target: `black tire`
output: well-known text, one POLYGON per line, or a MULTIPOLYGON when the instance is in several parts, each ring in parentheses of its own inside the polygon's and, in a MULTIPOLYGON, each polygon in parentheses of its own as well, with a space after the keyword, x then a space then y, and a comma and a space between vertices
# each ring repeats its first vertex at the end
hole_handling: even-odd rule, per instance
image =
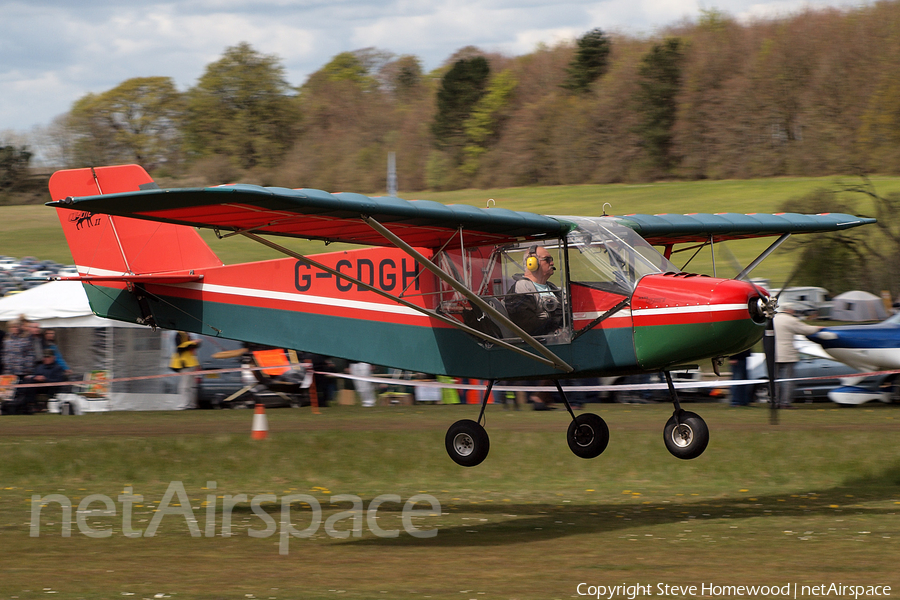
POLYGON ((695 458, 701 455, 707 447, 709 440, 709 430, 703 419, 693 412, 679 411, 679 415, 670 417, 664 428, 664 440, 667 450, 675 457, 686 460, 695 458))
POLYGON ((900 377, 896 377, 887 381, 882 385, 887 387, 889 392, 890 392, 888 404, 896 404, 900 403, 900 377))
POLYGON ((577 456, 587 459, 591 459, 600 455, 607 447, 609 440, 609 428, 603 419, 594 413, 582 413, 570 422, 567 433, 567 441, 570 449, 577 456))
POLYGON ((475 466, 484 461, 488 454, 490 445, 488 435, 484 428, 475 421, 465 419, 456 422, 449 428, 445 437, 445 446, 448 454, 453 461, 462 466, 469 467, 475 466))
POLYGON ((767 384, 759 384, 752 388, 751 402, 764 403, 769 403, 768 386, 767 384))

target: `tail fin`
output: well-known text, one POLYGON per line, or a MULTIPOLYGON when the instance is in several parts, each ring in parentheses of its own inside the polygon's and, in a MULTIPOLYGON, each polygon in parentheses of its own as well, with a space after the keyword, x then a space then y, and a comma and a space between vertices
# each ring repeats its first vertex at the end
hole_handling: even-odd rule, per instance
MULTIPOLYGON (((61 209, 57 209, 59 218, 79 273, 101 275, 156 273, 220 266, 222 262, 202 239, 196 230, 191 227, 61 209)), ((58 171, 52 175, 49 185, 51 196, 54 201, 71 196, 76 197, 127 192, 159 188, 143 168, 137 165, 123 165, 58 171)))

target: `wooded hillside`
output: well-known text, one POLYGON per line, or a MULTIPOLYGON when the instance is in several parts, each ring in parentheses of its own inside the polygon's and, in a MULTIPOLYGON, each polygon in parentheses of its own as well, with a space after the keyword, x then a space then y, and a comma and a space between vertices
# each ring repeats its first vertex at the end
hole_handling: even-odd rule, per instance
POLYGON ((168 77, 133 78, 104 93, 84 97, 47 130, 47 146, 69 167, 137 161, 160 177, 216 183, 238 180, 263 184, 375 193, 385 191, 387 153, 396 152, 399 189, 404 192, 482 187, 820 175, 871 172, 900 174, 900 0, 849 10, 808 10, 786 19, 740 23, 716 11, 705 12, 699 22, 677 25, 648 40, 593 30, 574 41, 512 58, 463 47, 434 72, 424 74, 419 59, 370 48, 337 55, 297 89, 288 85, 279 57, 262 55, 245 43, 227 49, 220 60, 209 65, 194 87, 181 93, 168 77))

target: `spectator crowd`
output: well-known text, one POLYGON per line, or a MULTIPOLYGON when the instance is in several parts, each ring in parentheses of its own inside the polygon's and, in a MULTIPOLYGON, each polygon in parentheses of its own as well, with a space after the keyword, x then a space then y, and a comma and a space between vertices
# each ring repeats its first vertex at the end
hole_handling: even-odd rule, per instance
MULTIPOLYGON (((60 383, 68 380, 70 370, 59 350, 54 329, 42 329, 38 323, 28 320, 23 316, 16 320, 9 322, 6 333, 1 330, 2 350, 0 354, 0 371, 8 384, 51 383, 60 383)), ((57 391, 55 387, 26 387, 16 388, 3 403, 2 410, 4 414, 32 414, 38 410, 38 397, 41 392, 51 396, 57 391)))

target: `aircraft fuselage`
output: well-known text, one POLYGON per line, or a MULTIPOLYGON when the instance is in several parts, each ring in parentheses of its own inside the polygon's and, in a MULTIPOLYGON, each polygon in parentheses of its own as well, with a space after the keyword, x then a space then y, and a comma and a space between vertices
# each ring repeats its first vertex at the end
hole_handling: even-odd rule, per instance
MULTIPOLYGON (((503 348, 484 342, 461 330, 292 258, 200 269, 201 281, 171 285, 145 284, 147 303, 142 310, 134 293, 118 282, 85 286, 93 308, 101 316, 139 323, 148 307, 157 326, 340 357, 419 372, 488 379, 517 379, 655 371, 737 352, 759 341, 764 325, 752 319, 748 306, 760 292, 745 282, 682 274, 660 274, 643 276, 630 297, 630 307, 615 312, 581 335, 574 335, 623 300, 624 296, 572 282, 569 287, 567 331, 546 342, 549 348, 576 370, 566 374, 503 348)), ((440 282, 402 251, 394 248, 369 248, 310 257, 344 274, 431 310, 441 305, 440 282)))

